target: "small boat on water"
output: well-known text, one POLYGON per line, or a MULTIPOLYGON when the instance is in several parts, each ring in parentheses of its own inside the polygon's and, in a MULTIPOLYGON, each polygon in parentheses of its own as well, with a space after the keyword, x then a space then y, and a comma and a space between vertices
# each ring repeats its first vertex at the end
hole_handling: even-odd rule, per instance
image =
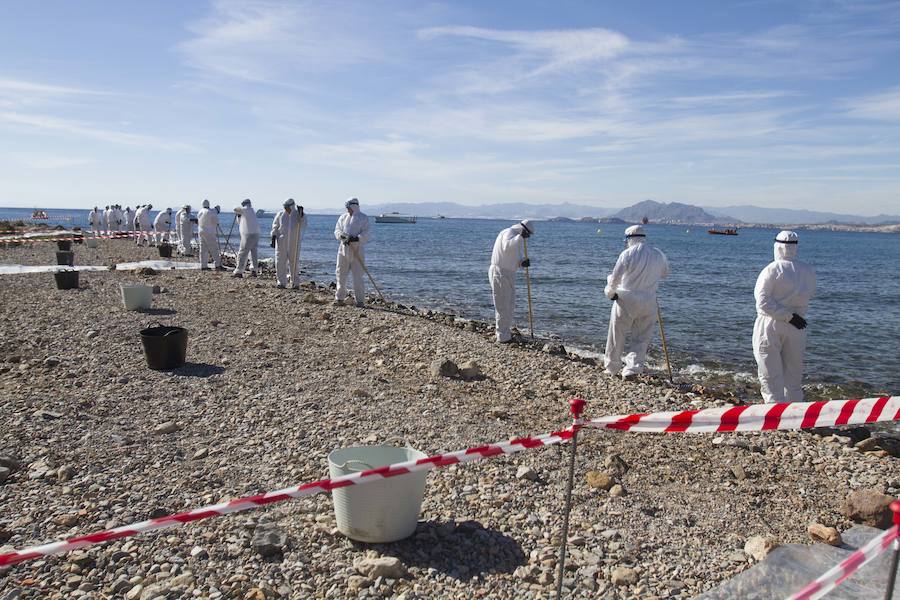
POLYGON ((48 213, 44 210, 34 210, 32 214, 32 219, 38 219, 45 220, 49 219, 48 213))
POLYGON ((375 217, 376 223, 397 223, 414 224, 417 220, 417 216, 403 215, 397 212, 392 212, 388 213, 383 213, 375 217))
POLYGON ((709 234, 718 235, 724 235, 737 236, 738 233, 737 229, 726 229, 722 230, 714 229, 709 229, 708 232, 709 234))

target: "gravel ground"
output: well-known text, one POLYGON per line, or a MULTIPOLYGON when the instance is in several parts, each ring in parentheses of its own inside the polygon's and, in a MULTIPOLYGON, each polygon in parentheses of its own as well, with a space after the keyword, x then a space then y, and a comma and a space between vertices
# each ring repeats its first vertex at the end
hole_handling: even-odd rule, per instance
MULTIPOLYGON (((273 276, 235 280, 226 273, 185 271, 150 274, 116 272, 82 273, 80 290, 58 291, 50 274, 0 276, 0 454, 15 460, 0 489, 0 552, 322 478, 327 472, 326 455, 331 449, 401 437, 428 454, 558 429, 568 424, 567 399, 576 395, 588 400, 587 416, 726 405, 726 397, 685 392, 653 378, 628 383, 606 377, 595 364, 523 346, 494 345, 489 327, 424 312, 330 306, 330 290, 310 284, 298 291, 273 289, 273 276), (137 330, 156 322, 185 326, 190 332, 187 366, 173 372, 150 371, 145 365, 137 330), (161 286, 150 312, 126 312, 121 305, 117 284, 128 281, 161 286), (476 360, 485 377, 473 380, 435 376, 430 367, 437 359, 476 360)), ((431 472, 418 531, 407 541, 381 545, 356 544, 337 532, 330 497, 321 495, 133 538, 0 570, 0 598, 245 598, 448 597, 535 598, 552 596, 568 454, 567 447, 541 449, 431 472), (253 542, 269 536, 275 544, 253 542)), ((843 529, 851 525, 839 509, 850 490, 869 488, 896 495, 900 492, 896 458, 852 448, 850 438, 800 433, 665 435, 587 431, 579 441, 566 584, 568 596, 612 598, 693 597, 751 566, 754 560, 742 551, 748 537, 767 534, 782 543, 808 542, 807 525, 813 521, 843 529)), ((100 264, 157 257, 154 249, 136 248, 129 241, 108 241, 97 250, 75 247, 79 264, 100 264)), ((53 264, 54 243, 0 249, 0 263, 53 264)))

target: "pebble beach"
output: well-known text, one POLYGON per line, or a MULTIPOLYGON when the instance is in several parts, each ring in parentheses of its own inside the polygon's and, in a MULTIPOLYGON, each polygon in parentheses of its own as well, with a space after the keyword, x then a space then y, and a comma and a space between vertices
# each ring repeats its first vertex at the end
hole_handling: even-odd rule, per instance
MULTIPOLYGON (((334 449, 401 438, 428 454, 557 430, 569 426, 568 399, 585 398, 588 416, 703 408, 730 405, 733 396, 671 385, 659 374, 628 382, 608 377, 594 361, 567 355, 558 344, 494 344, 491 326, 424 309, 373 302, 366 308, 331 305, 330 281, 308 282, 299 290, 275 290, 273 273, 238 280, 218 271, 81 272, 79 290, 56 290, 52 274, 0 275, 0 553, 326 477, 326 455, 334 449), (187 365, 169 373, 146 367, 138 331, 157 322, 189 329, 187 365), (121 306, 120 282, 158 286, 149 312, 127 311, 121 306), (468 375, 447 377, 438 366, 451 360, 468 375)), ((545 598, 553 595, 569 450, 565 445, 431 471, 416 534, 390 545, 354 543, 337 531, 331 498, 323 494, 0 569, 0 599, 62 598, 151 600, 185 598, 545 598)), ((845 505, 853 491, 900 495, 895 445, 864 443, 867 432, 854 431, 695 435, 587 431, 579 438, 565 586, 567 598, 692 598, 755 564, 747 542, 761 537, 771 544, 810 543, 810 523, 845 530, 853 524, 845 505)), ((102 265, 157 258, 156 248, 137 248, 130 240, 109 240, 94 250, 75 245, 76 263, 102 265)), ((0 263, 29 265, 54 264, 55 243, 0 247, 0 263)))

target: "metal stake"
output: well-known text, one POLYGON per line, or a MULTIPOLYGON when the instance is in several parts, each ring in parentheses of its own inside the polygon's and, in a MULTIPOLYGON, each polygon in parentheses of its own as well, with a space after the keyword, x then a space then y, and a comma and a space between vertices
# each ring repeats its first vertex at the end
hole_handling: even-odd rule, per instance
POLYGON ((572 398, 569 403, 570 410, 573 416, 572 439, 568 477, 565 495, 565 505, 563 529, 560 549, 556 593, 557 600, 561 598, 563 583, 568 533, 572 499, 572 493, 577 445, 577 435, 581 425, 580 416, 585 406, 585 401, 577 398, 572 398))

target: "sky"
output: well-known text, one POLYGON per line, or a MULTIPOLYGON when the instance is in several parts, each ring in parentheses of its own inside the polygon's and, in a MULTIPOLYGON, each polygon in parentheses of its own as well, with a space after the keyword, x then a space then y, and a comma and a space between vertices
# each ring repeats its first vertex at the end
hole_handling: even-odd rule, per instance
POLYGON ((199 204, 204 197, 224 207, 250 196, 258 208, 275 209, 289 196, 311 209, 339 209, 346 197, 357 196, 363 203, 449 201, 472 205, 501 202, 562 203, 623 207, 648 198, 717 207, 742 204, 870 215, 900 211, 900 1, 741 1, 679 2, 515 1, 469 2, 379 1, 276 2, 268 0, 0 2, 0 206, 67 208, 110 204, 199 204))

